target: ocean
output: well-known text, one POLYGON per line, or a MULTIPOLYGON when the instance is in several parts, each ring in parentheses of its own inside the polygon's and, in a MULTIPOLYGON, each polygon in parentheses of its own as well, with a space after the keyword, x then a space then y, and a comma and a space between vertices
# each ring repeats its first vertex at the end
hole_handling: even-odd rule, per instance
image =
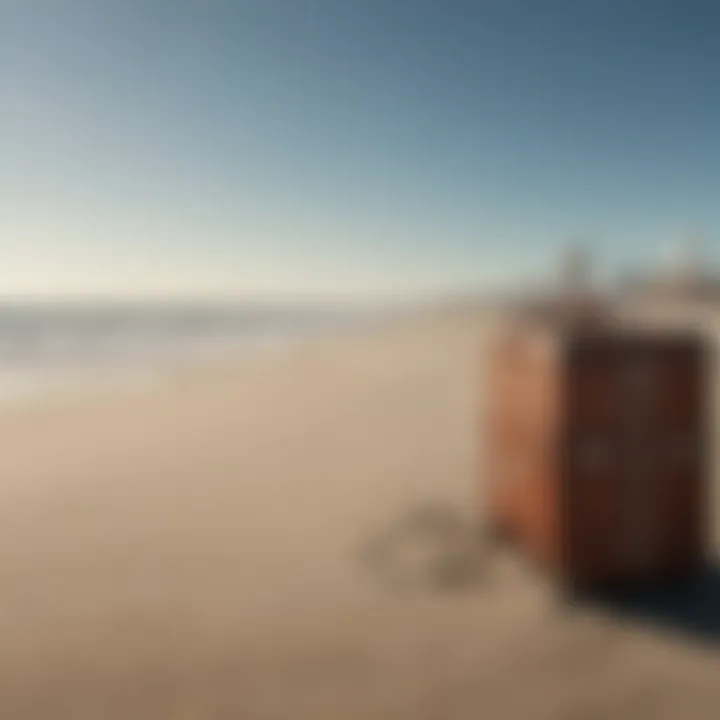
POLYGON ((380 321, 389 315, 388 309, 274 303, 244 304, 168 303, 7 302, 0 305, 0 407, 71 387, 122 380, 150 380, 168 370, 204 359, 242 352, 270 351, 317 336, 348 331, 380 321))

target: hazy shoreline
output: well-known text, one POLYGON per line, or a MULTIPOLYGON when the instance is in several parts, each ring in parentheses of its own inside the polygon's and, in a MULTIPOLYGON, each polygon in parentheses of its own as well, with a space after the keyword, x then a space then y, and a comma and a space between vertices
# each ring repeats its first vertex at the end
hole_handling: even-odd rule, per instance
POLYGON ((178 302, 157 303, 126 302, 104 303, 35 301, 0 305, 0 412, 19 403, 37 402, 46 397, 70 394, 81 390, 147 382, 175 372, 257 354, 280 352, 315 339, 357 332, 394 320, 393 310, 370 311, 364 307, 289 306, 279 303, 237 305, 233 304, 178 302))

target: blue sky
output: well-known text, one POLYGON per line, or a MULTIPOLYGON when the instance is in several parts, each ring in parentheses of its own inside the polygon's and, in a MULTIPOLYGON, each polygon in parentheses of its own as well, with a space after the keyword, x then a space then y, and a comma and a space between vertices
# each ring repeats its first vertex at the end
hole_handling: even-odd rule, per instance
POLYGON ((607 269, 654 261, 675 239, 693 231, 720 239, 720 12, 712 3, 651 0, 157 0, 0 0, 0 292, 208 293, 260 294, 413 291, 491 284, 547 270, 559 245, 576 234, 592 238, 607 269))

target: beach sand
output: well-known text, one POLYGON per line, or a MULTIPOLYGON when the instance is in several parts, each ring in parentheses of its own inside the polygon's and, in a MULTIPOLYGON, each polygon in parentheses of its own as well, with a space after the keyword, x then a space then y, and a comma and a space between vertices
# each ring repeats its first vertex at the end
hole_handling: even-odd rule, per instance
POLYGON ((7 411, 0 419, 3 451, 0 455, 0 718, 63 720, 401 720, 655 718, 717 718, 720 706, 720 656, 710 643, 655 624, 625 621, 610 612, 559 606, 547 586, 511 559, 489 554, 464 559, 475 568, 449 581, 415 585, 396 571, 411 561, 370 555, 374 543, 418 502, 458 510, 457 527, 464 527, 464 514, 480 511, 476 464, 481 438, 477 423, 486 317, 465 316, 421 320, 352 337, 319 340, 286 352, 250 357, 176 374, 156 386, 112 392, 7 411))

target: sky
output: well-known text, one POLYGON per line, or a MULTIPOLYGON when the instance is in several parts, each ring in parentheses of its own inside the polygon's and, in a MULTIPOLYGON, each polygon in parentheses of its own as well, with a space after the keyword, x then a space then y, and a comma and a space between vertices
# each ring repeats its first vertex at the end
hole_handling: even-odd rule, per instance
POLYGON ((412 293, 488 287, 551 271, 563 243, 580 236, 595 248, 601 273, 657 262, 680 237, 701 233, 710 256, 720 235, 720 9, 714 2, 647 0, 0 0, 0 293, 294 295, 412 293))

